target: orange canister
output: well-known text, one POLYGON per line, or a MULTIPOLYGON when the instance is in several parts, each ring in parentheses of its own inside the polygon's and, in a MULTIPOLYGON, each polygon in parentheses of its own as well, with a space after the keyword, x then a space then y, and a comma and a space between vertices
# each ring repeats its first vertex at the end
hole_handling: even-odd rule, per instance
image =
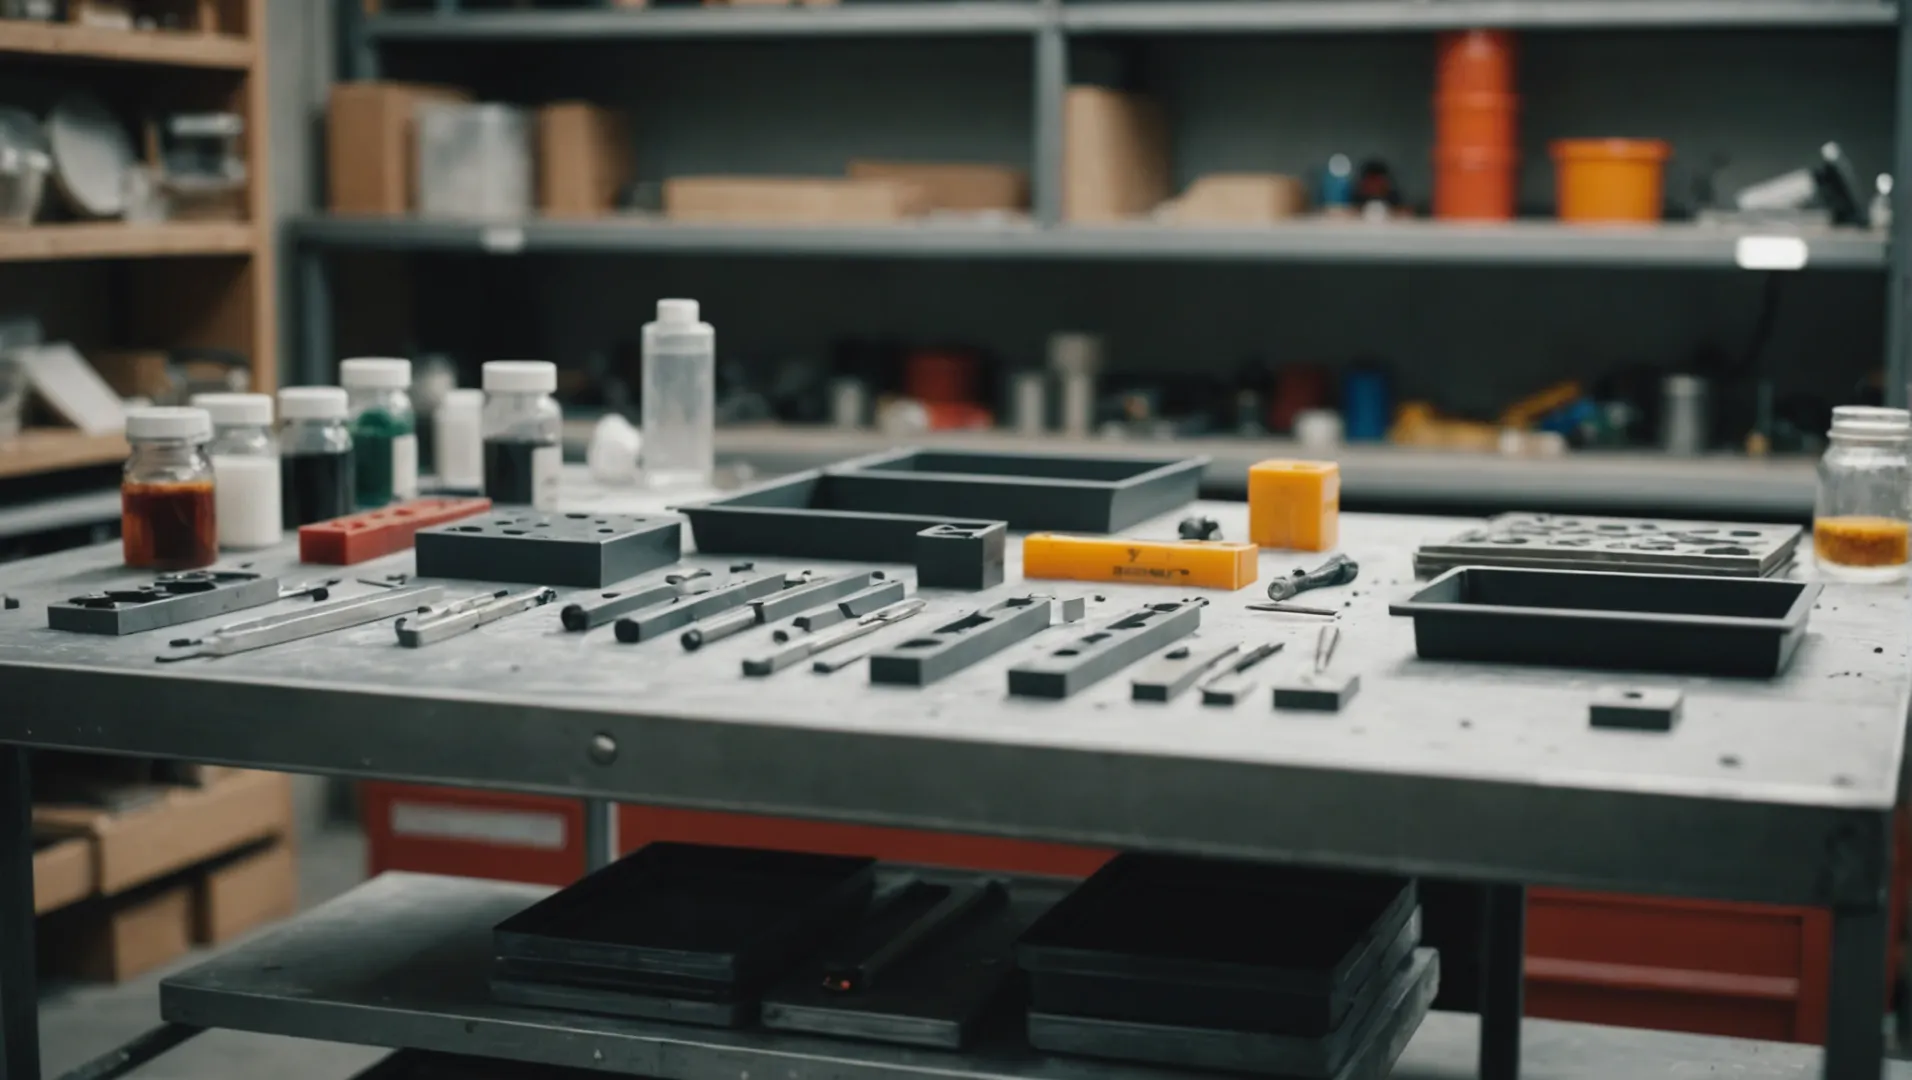
POLYGON ((1434 151, 1433 216, 1438 219, 1461 220, 1508 220, 1514 217, 1518 174, 1518 155, 1510 148, 1445 148, 1434 151))
POLYGON ((1556 166, 1558 219, 1573 222, 1656 222, 1662 218, 1665 162, 1672 156, 1669 144, 1660 140, 1617 138, 1556 140, 1550 148, 1556 166))
POLYGON ((1517 145, 1518 97, 1511 94, 1476 92, 1437 95, 1434 102, 1436 146, 1443 150, 1478 148, 1511 149, 1517 145))
POLYGON ((1509 94, 1515 91, 1515 37, 1506 30, 1473 29, 1443 33, 1437 36, 1436 75, 1436 95, 1479 93, 1509 94))

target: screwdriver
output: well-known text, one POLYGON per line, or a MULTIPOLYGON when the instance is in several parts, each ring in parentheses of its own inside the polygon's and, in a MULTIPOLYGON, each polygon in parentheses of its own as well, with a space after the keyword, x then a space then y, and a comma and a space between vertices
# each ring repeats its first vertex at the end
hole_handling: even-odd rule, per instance
POLYGON ((1270 582, 1266 592, 1269 599, 1278 603, 1292 600, 1302 592, 1314 589, 1346 585, 1357 579, 1360 565, 1344 554, 1336 554, 1320 566, 1310 570, 1298 570, 1288 577, 1279 577, 1270 582))

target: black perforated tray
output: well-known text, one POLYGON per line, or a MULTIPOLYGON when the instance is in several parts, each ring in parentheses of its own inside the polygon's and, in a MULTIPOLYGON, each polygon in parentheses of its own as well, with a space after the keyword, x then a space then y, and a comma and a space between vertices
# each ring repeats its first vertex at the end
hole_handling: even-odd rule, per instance
POLYGON ((499 961, 583 965, 615 970, 621 980, 691 980, 724 985, 712 992, 746 992, 775 977, 864 907, 872 894, 874 859, 655 842, 502 922, 495 930, 495 952, 499 961))
POLYGON ((1804 635, 1810 611, 1823 586, 1786 580, 1476 567, 1461 567, 1442 574, 1406 601, 1390 605, 1391 614, 1413 617, 1417 653, 1424 659, 1466 660, 1771 678, 1785 668, 1804 635))

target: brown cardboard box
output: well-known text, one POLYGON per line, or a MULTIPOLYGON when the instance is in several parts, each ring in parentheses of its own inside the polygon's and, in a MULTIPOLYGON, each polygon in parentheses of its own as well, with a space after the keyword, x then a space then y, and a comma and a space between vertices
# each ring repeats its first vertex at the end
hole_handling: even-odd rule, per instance
POLYGON ((1294 217, 1306 208, 1306 191, 1303 182, 1295 177, 1276 174, 1213 174, 1198 178, 1183 195, 1168 205, 1166 216, 1174 222, 1192 224, 1264 224, 1294 217))
POLYGON ((453 87, 393 82, 365 81, 335 83, 332 89, 327 112, 328 204, 332 212, 354 214, 404 214, 412 208, 416 152, 413 125, 415 108, 423 101, 469 101, 468 93, 453 87))
POLYGON ((57 975, 90 980, 120 982, 184 957, 191 947, 193 892, 189 883, 178 882, 111 899, 104 899, 70 908, 42 920, 40 930, 40 955, 44 968, 57 975))
POLYGON ((92 841, 82 836, 50 840, 42 838, 36 841, 33 863, 35 913, 43 913, 59 909, 92 895, 97 887, 96 867, 92 841))
POLYGON ((109 896, 211 859, 246 845, 291 832, 291 797, 289 780, 284 774, 244 771, 203 788, 180 788, 166 794, 155 803, 116 814, 93 806, 36 805, 32 819, 37 836, 89 836, 95 844, 98 891, 109 896))
POLYGON ((297 909, 297 868, 293 845, 284 839, 209 866, 199 877, 195 887, 193 937, 196 944, 215 945, 230 941, 260 926, 292 915, 297 909))
POLYGON ((140 396, 159 401, 172 391, 173 385, 168 370, 169 355, 162 350, 96 350, 88 359, 114 391, 123 397, 140 396))
POLYGON ((1069 87, 1064 103, 1063 220, 1076 223, 1117 221, 1148 214, 1170 194, 1170 162, 1166 120, 1157 103, 1141 96, 1093 86, 1069 87))
POLYGON ((675 177, 664 183, 664 209, 667 218, 678 221, 800 224, 889 223, 920 215, 927 210, 927 196, 922 186, 894 180, 865 180, 812 177, 706 177, 675 177))
POLYGON ((1026 171, 1006 166, 983 164, 917 163, 865 160, 851 160, 847 174, 853 179, 899 180, 923 187, 929 209, 954 211, 1025 210, 1030 206, 1029 176, 1026 171))
POLYGON ((624 117, 616 111, 584 102, 557 102, 540 110, 538 130, 538 190, 542 212, 550 216, 581 217, 602 215, 616 209, 618 195, 634 176, 634 158, 630 133, 624 117))

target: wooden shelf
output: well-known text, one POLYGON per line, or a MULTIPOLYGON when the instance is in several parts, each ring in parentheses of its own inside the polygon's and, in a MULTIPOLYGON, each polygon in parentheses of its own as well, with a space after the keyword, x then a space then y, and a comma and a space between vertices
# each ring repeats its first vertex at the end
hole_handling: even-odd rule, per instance
POLYGON ((250 254, 254 243, 254 228, 248 223, 199 223, 177 222, 141 224, 104 222, 94 223, 38 225, 0 229, 0 262, 20 262, 89 259, 181 257, 250 254))
POLYGON ((0 20, 0 53, 37 55, 111 62, 235 70, 248 70, 255 60, 255 47, 250 39, 231 35, 176 31, 114 30, 28 20, 0 20))
POLYGON ((0 479, 117 463, 124 460, 129 453, 126 441, 120 434, 90 435, 71 429, 43 429, 27 429, 11 442, 0 442, 0 479))

